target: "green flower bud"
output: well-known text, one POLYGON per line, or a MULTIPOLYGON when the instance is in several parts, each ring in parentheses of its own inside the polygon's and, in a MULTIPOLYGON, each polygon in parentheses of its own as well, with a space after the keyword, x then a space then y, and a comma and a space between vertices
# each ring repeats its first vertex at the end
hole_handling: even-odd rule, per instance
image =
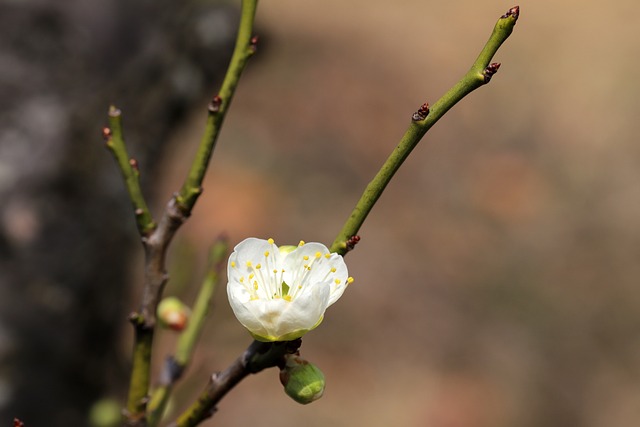
POLYGON ((321 370, 313 364, 301 358, 297 355, 285 355, 286 360, 284 368, 280 371, 280 380, 284 387, 286 394, 300 404, 307 404, 319 399, 323 394, 325 386, 325 377, 321 370))
POLYGON ((158 304, 157 315, 160 325, 160 326, 177 331, 182 331, 186 326, 191 313, 189 308, 181 301, 175 297, 166 297, 158 304))
POLYGON ((104 398, 94 403, 90 409, 89 418, 89 424, 93 427, 115 427, 121 425, 122 421, 122 415, 120 403, 114 399, 104 398))

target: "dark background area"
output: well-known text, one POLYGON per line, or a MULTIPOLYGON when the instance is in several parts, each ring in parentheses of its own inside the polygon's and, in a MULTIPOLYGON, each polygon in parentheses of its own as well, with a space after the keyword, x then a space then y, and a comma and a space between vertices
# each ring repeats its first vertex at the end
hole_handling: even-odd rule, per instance
MULTIPOLYGON (((638 248, 640 244, 640 169, 637 72, 640 44, 638 4, 630 0, 615 3, 542 0, 523 4, 516 30, 494 59, 504 64, 490 84, 469 96, 435 126, 393 180, 361 231, 362 242, 346 259, 356 282, 328 312, 322 326, 305 337, 302 354, 324 369, 328 381, 324 398, 301 408, 282 393, 275 370, 247 379, 223 401, 210 425, 246 425, 490 427, 501 426, 636 426, 640 420, 640 307, 638 248)), ((133 220, 120 177, 99 136, 109 101, 122 107, 129 150, 140 160, 146 190, 157 213, 181 183, 201 134, 207 103, 225 62, 236 20, 231 3, 114 2, 64 2, 64 6, 32 1, 2 3, 0 181, 3 198, 0 248, 2 252, 0 348, 3 358, 0 392, 3 420, 22 415, 32 425, 82 424, 83 411, 95 398, 121 393, 126 381, 130 343, 126 313, 134 307, 142 264, 133 220)), ((364 187, 402 135, 414 110, 425 101, 434 102, 469 68, 498 17, 514 4, 495 0, 483 1, 261 1, 257 18, 262 44, 243 77, 205 184, 205 192, 174 245, 168 292, 189 298, 195 293, 209 243, 224 230, 235 244, 247 236, 272 237, 281 245, 301 240, 331 243, 364 187)), ((222 285, 198 353, 172 405, 178 412, 205 383, 208 374, 229 364, 251 340, 230 312, 222 285)), ((163 334, 157 344, 158 365, 171 349, 175 336, 163 334)))

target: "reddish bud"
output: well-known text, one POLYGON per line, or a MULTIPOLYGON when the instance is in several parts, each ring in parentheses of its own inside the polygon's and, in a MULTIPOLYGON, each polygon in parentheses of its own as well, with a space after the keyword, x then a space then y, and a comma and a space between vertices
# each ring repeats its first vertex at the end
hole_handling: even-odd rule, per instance
POLYGON ((412 116, 412 120, 415 121, 421 121, 425 119, 428 115, 429 111, 429 105, 428 103, 424 103, 412 116))
POLYGON ((520 12, 519 6, 515 6, 511 8, 500 18, 505 19, 509 17, 513 17, 516 21, 518 19, 519 15, 519 10, 520 12))
POLYGON ((190 309, 176 297, 167 297, 162 300, 158 306, 157 315, 160 322, 160 325, 166 328, 177 331, 182 331, 187 325, 190 315, 190 309))
POLYGON ((356 245, 360 240, 360 236, 356 235, 352 236, 346 241, 346 246, 348 251, 350 251, 354 249, 356 245))
POLYGON ((257 36, 253 36, 250 41, 250 46, 249 48, 252 54, 256 52, 259 39, 260 38, 256 35, 257 36))
POLYGON ((139 167, 138 162, 136 159, 132 158, 129 161, 129 165, 132 167, 135 172, 139 173, 139 167))
POLYGON ((222 98, 218 95, 216 95, 208 105, 208 110, 212 113, 218 113, 222 104, 222 98))
POLYGON ((491 63, 490 65, 486 67, 483 73, 485 83, 488 83, 491 79, 493 75, 497 72, 501 65, 500 63, 491 63))
POLYGON ((109 139, 112 135, 111 130, 109 127, 103 127, 102 131, 102 135, 105 140, 109 139))

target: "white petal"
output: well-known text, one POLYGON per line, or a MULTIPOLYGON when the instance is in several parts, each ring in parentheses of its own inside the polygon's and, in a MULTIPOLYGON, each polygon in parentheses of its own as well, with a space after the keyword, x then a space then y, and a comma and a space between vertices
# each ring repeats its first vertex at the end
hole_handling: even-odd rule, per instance
MULTIPOLYGON (((313 286, 324 285, 330 287, 330 294, 328 306, 334 304, 342 295, 347 286, 348 272, 346 265, 342 256, 334 253, 330 255, 328 249, 323 245, 319 243, 307 243, 288 254, 284 261, 285 275, 285 281, 292 286, 306 285, 313 286), (306 271, 301 267, 308 265, 311 269, 306 271)), ((291 290, 295 293, 295 288, 291 290)))

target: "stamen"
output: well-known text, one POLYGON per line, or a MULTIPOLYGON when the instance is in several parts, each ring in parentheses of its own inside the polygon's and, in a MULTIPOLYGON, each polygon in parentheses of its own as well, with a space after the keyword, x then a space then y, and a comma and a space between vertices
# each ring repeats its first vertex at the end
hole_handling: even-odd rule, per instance
POLYGON ((264 254, 265 257, 268 257, 270 253, 268 252, 270 251, 265 251, 264 254))
POLYGON ((273 243, 274 245, 274 239, 272 238, 270 238, 266 241, 268 241, 268 243, 272 245, 273 243))
POLYGON ((251 266, 252 268, 252 264, 251 261, 247 261, 246 264, 246 266, 250 268, 251 266))
POLYGON ((230 264, 233 269, 234 267, 235 269, 236 265, 235 261, 231 261, 231 262, 230 264))
POLYGON ((335 273, 336 271, 336 269, 337 268, 333 267, 330 269, 331 273, 335 273))
POLYGON ((255 267, 255 269, 260 269, 261 268, 261 264, 257 264, 255 267))
POLYGON ((317 259, 321 257, 323 255, 319 252, 316 252, 315 257, 317 259))
POLYGON ((302 240, 301 240, 298 245, 298 246, 302 246, 306 243, 302 240))
POLYGON ((292 301, 292 297, 289 295, 285 295, 284 294, 283 299, 286 301, 290 302, 292 301))
POLYGON ((303 255, 303 259, 306 261, 309 260, 309 256, 305 255, 304 257, 303 255))
POLYGON ((354 282, 354 278, 352 277, 348 277, 347 282, 349 284, 353 283, 354 282))
POLYGON ((340 279, 336 279, 334 280, 335 284, 339 285, 341 282, 341 280, 340 279))

